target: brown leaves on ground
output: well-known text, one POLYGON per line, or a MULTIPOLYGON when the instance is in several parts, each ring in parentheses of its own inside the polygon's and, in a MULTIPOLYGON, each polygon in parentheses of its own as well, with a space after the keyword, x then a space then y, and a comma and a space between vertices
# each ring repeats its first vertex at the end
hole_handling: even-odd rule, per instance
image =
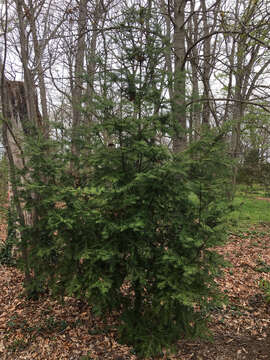
POLYGON ((221 289, 228 295, 229 303, 222 309, 217 309, 212 313, 210 326, 214 339, 213 343, 209 343, 200 341, 194 342, 184 342, 178 346, 182 348, 174 359, 185 360, 191 359, 220 360, 232 360, 236 359, 243 360, 249 360, 270 359, 270 303, 268 303, 264 292, 262 286, 264 280, 270 281, 270 228, 266 227, 250 228, 247 232, 236 235, 231 235, 230 240, 226 245, 217 249, 231 264, 231 267, 224 269, 224 278, 218 279, 218 283, 221 289))
POLYGON ((2 267, 0 270, 1 305, 0 316, 0 347, 1 359, 51 359, 49 360, 59 359, 132 359, 128 348, 124 346, 120 346, 114 339, 114 334, 108 332, 103 324, 93 320, 90 309, 79 302, 71 298, 64 298, 64 305, 45 296, 37 301, 26 300, 22 295, 22 285, 23 277, 21 273, 15 269, 2 267))
MULTIPOLYGON (((42 360, 53 359, 82 360, 99 359, 136 360, 128 347, 119 345, 115 339, 115 333, 109 331, 106 326, 92 317, 90 308, 71 298, 65 298, 63 305, 45 295, 39 301, 30 301, 22 296, 22 289, 23 275, 17 269, 0 266, 0 273, 0 358, 4 360, 35 359, 42 360)), ((263 280, 270 280, 270 229, 265 227, 251 229, 243 234, 232 235, 227 245, 217 249, 231 262, 232 267, 225 269, 224 277, 218 280, 219 285, 227 294, 230 301, 228 305, 221 309, 214 309, 211 316, 212 320, 210 327, 214 336, 214 342, 192 341, 179 342, 177 355, 171 356, 164 356, 163 360, 170 359, 188 360, 193 359, 218 360, 245 359, 249 360, 270 359, 270 304, 267 304, 264 292, 261 286, 263 280)), ((109 324, 113 319, 107 319, 109 324)))
POLYGON ((0 222, 0 243, 4 241, 6 237, 7 224, 3 223, 2 225, 0 222))

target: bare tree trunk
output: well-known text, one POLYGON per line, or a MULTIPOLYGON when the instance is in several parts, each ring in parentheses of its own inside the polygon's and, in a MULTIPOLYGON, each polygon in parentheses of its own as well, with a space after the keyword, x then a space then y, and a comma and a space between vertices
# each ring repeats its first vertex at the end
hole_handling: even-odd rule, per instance
MULTIPOLYGON (((23 142, 24 136, 29 130, 29 125, 25 89, 23 82, 13 81, 9 81, 3 78, 2 79, 2 106, 4 119, 3 128, 3 139, 9 162, 10 175, 10 179, 12 187, 13 199, 19 219, 20 225, 24 227, 33 225, 33 215, 31 212, 24 210, 24 204, 20 198, 19 193, 26 179, 18 175, 16 171, 25 169, 26 165, 26 160, 23 151, 23 142)), ((30 284, 31 278, 29 269, 28 252, 28 245, 24 235, 24 230, 19 235, 21 244, 22 256, 25 267, 25 280, 26 284, 30 284)))
MULTIPOLYGON (((4 73, 4 68, 5 62, 3 65, 1 81, 1 97, 4 120, 3 125, 3 138, 9 161, 10 177, 12 188, 13 198, 20 224, 23 228, 33 225, 36 219, 35 212, 26 210, 24 202, 20 196, 20 192, 23 188, 25 183, 29 178, 27 159, 24 153, 24 144, 25 136, 29 136, 29 134, 35 134, 32 129, 42 128, 42 119, 38 107, 38 102, 33 75, 28 66, 30 56, 27 35, 27 25, 25 9, 24 10, 25 2, 17 0, 15 2, 18 19, 18 26, 20 46, 20 55, 23 68, 24 82, 6 80, 4 73), (24 170, 24 175, 18 175, 18 171, 24 170)), ((25 278, 26 284, 30 284, 31 278, 29 268, 29 260, 28 253, 29 247, 28 240, 25 236, 25 232, 23 229, 19 235, 23 260, 25 267, 25 278)))
MULTIPOLYGON (((211 37, 209 37, 210 29, 209 30, 209 25, 207 21, 207 14, 206 5, 204 0, 201 0, 202 13, 203 27, 203 33, 206 38, 204 41, 203 46, 203 57, 204 61, 203 72, 203 81, 204 87, 203 98, 208 99, 210 98, 210 88, 209 84, 211 72, 211 66, 210 62, 211 54, 211 37)), ((202 123, 205 125, 210 126, 210 105, 209 101, 207 101, 203 103, 202 117, 202 123)))
POLYGON ((19 22, 19 32, 21 51, 21 59, 23 67, 24 77, 25 99, 27 106, 27 111, 28 119, 32 119, 31 120, 35 126, 40 127, 42 126, 40 114, 37 110, 38 109, 37 104, 37 98, 35 88, 34 80, 30 70, 28 66, 29 57, 27 40, 26 29, 25 15, 23 11, 22 4, 23 2, 20 0, 15 0, 16 4, 16 8, 19 22))
MULTIPOLYGON (((191 94, 191 98, 194 102, 191 106, 191 109, 189 119, 189 142, 195 141, 199 139, 201 123, 201 115, 199 110, 198 103, 196 103, 199 99, 200 95, 199 86, 199 74, 200 76, 199 67, 199 50, 197 47, 193 47, 190 62, 191 72, 190 76, 191 88, 192 86, 191 94)), ((187 24, 187 30, 186 35, 187 47, 189 48, 198 40, 199 32, 199 22, 198 15, 195 10, 195 2, 191 0, 191 7, 190 11, 194 14, 192 18, 187 24)))
POLYGON ((186 132, 186 111, 185 107, 186 97, 186 79, 184 59, 185 59, 185 9, 187 0, 175 0, 174 5, 174 32, 173 45, 175 57, 174 70, 173 109, 174 120, 180 125, 180 130, 177 134, 173 140, 173 149, 175 153, 183 151, 186 147, 187 143, 186 132))
POLYGON ((168 6, 170 5, 166 6, 165 2, 162 1, 161 5, 162 9, 162 11, 164 14, 166 25, 166 40, 167 44, 165 51, 165 62, 168 79, 168 89, 169 97, 171 104, 173 101, 173 86, 172 79, 171 79, 173 74, 172 55, 172 51, 170 46, 169 45, 171 42, 171 22, 170 15, 166 10, 168 6))
POLYGON ((74 84, 72 90, 72 111, 73 115, 72 122, 72 151, 73 155, 78 155, 78 149, 76 141, 78 134, 78 129, 81 124, 82 118, 82 114, 80 109, 83 93, 83 78, 82 78, 84 70, 84 58, 86 47, 86 42, 87 16, 87 8, 88 0, 80 0, 79 3, 78 28, 77 39, 77 46, 75 58, 74 79, 74 84))
MULTIPOLYGON (((45 136, 48 137, 49 133, 49 119, 47 101, 47 95, 45 82, 44 75, 44 71, 42 63, 43 58, 44 46, 39 42, 37 33, 36 20, 36 7, 33 6, 32 0, 29 0, 29 9, 23 1, 24 12, 28 14, 27 17, 32 35, 33 39, 33 43, 35 56, 35 62, 38 80, 40 96, 41 107, 42 113, 42 129, 45 136)), ((39 5, 42 7, 44 4, 39 5)))
MULTIPOLYGON (((252 76, 252 71, 254 71, 254 66, 261 46, 255 43, 249 49, 247 45, 249 41, 247 34, 245 34, 245 27, 248 26, 255 16, 256 4, 248 0, 246 4, 244 0, 245 8, 243 14, 239 15, 239 9, 241 4, 241 0, 237 0, 237 8, 235 11, 235 18, 240 21, 240 26, 243 27, 243 32, 239 37, 236 42, 234 63, 230 71, 234 74, 235 82, 233 112, 233 124, 232 128, 231 151, 235 162, 233 168, 232 191, 232 196, 233 198, 236 188, 238 170, 238 162, 241 155, 241 127, 245 113, 246 107, 246 101, 248 100, 251 93, 250 89, 254 89, 254 82, 250 80, 252 76)), ((256 73, 260 73, 260 69, 256 69, 256 73)))
POLYGON ((92 122, 92 114, 91 116, 93 103, 94 81, 94 77, 96 68, 96 53, 98 34, 98 27, 101 17, 101 12, 99 0, 96 0, 95 8, 94 13, 94 17, 92 21, 92 32, 89 47, 89 56, 87 59, 87 72, 88 76, 87 89, 87 101, 90 106, 90 107, 91 112, 87 121, 92 122))

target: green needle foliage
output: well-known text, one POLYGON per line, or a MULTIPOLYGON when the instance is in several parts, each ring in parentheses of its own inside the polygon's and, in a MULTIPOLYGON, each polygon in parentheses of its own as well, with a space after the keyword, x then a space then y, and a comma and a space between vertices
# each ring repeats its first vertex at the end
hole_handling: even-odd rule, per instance
POLYGON ((108 312, 117 314, 119 341, 133 346, 138 356, 157 356, 165 348, 170 348, 181 338, 207 335, 206 323, 210 307, 219 304, 222 299, 216 288, 215 280, 225 262, 211 249, 224 241, 224 218, 226 211, 225 190, 227 165, 224 159, 224 144, 209 135, 184 154, 173 155, 165 146, 152 141, 152 129, 164 126, 160 120, 126 118, 125 121, 108 120, 89 128, 87 136, 92 135, 92 144, 85 143, 71 173, 68 165, 69 151, 62 152, 63 146, 52 141, 46 144, 36 141, 30 143, 29 163, 30 179, 21 194, 28 209, 35 212, 37 220, 33 226, 24 229, 24 235, 27 240, 29 252, 29 262, 34 275, 31 290, 40 291, 46 288, 56 295, 69 295, 88 301, 96 315, 106 318, 108 312), (106 131, 114 141, 114 146, 107 146, 95 134, 106 131))
MULTIPOLYGON (((82 109, 86 120, 90 112, 92 121, 83 128, 77 128, 76 154, 70 152, 70 137, 68 132, 61 142, 29 139, 28 171, 27 182, 21 192, 21 196, 26 206, 35 216, 34 225, 23 229, 24 238, 28 245, 29 261, 33 276, 30 292, 40 291, 46 288, 55 295, 69 295, 88 301, 96 315, 105 318, 109 314, 116 314, 119 342, 131 345, 139 357, 159 356, 164 349, 172 349, 176 342, 183 337, 195 337, 208 335, 206 324, 210 309, 223 301, 223 296, 217 291, 215 278, 220 275, 224 260, 212 249, 224 241, 226 208, 226 184, 229 168, 225 155, 225 146, 221 136, 210 132, 183 154, 173 154, 165 139, 174 138, 180 129, 173 119, 167 97, 162 95, 169 78, 158 66, 162 47, 167 45, 151 33, 159 31, 152 17, 140 10, 127 12, 122 24, 129 24, 128 31, 124 25, 120 27, 118 38, 121 51, 118 69, 97 74, 103 89, 82 109)), ((73 128, 72 138, 73 146, 75 141, 73 128)))

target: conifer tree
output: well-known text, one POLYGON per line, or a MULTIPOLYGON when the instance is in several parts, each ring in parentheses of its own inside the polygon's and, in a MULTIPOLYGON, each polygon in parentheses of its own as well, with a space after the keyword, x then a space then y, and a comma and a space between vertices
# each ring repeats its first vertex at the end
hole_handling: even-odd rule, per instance
POLYGON ((157 29, 148 8, 135 7, 127 10, 118 34, 114 34, 121 45, 121 51, 118 69, 107 71, 103 80, 103 93, 94 95, 91 107, 83 109, 85 116, 90 112, 94 121, 83 128, 78 137, 79 156, 73 161, 74 171, 66 177, 71 156, 70 133, 63 137, 64 145, 53 139, 36 138, 28 143, 30 182, 21 190, 27 209, 35 208, 39 222, 25 229, 30 249, 29 258, 35 282, 30 284, 40 290, 47 288, 53 294, 74 296, 89 303, 96 315, 105 318, 110 313, 115 313, 119 341, 132 346, 139 357, 158 356, 166 349, 172 349, 176 342, 185 337, 206 336, 207 330, 206 325, 210 307, 221 304, 223 297, 216 288, 215 278, 220 275, 224 260, 211 249, 224 241, 224 218, 227 207, 225 199, 227 169, 222 136, 209 133, 185 152, 174 154, 167 140, 174 138, 178 130, 166 99, 162 96, 163 86, 166 77, 159 65, 163 43, 150 35, 157 29), (127 22, 140 29, 143 42, 134 41, 130 25, 126 27, 127 22), (32 192, 39 193, 39 199, 29 196, 32 192))

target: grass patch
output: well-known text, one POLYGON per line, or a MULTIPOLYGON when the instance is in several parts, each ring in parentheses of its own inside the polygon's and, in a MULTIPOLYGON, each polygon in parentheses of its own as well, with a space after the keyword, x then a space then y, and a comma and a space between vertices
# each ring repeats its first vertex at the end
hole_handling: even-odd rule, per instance
POLYGON ((256 184, 252 186, 242 185, 244 184, 238 184, 237 187, 237 193, 240 194, 247 196, 253 196, 266 197, 270 197, 270 188, 268 187, 263 186, 260 184, 256 184))
POLYGON ((233 206, 234 210, 230 215, 230 222, 232 227, 236 227, 239 229, 246 228, 253 225, 264 224, 270 225, 270 201, 259 199, 256 197, 265 197, 265 193, 263 196, 261 189, 255 187, 252 192, 247 192, 247 189, 243 189, 243 187, 239 187, 237 192, 235 198, 233 202, 233 206))

